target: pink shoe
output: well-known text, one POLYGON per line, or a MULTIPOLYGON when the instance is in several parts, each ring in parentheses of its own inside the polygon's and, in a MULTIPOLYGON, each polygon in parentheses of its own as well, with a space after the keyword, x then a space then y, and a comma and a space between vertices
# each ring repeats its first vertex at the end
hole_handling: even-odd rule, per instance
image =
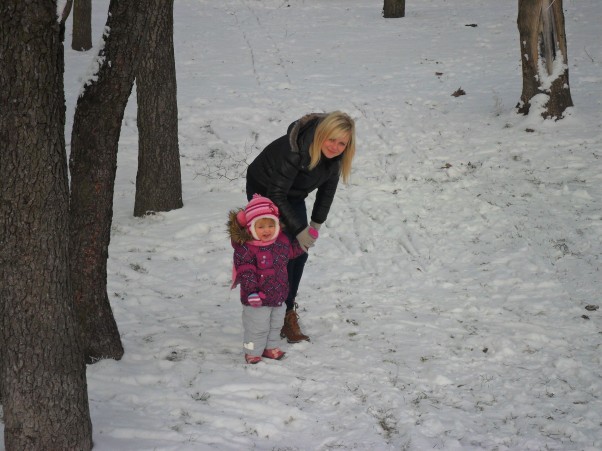
POLYGON ((271 349, 265 349, 262 355, 264 357, 271 359, 280 360, 285 356, 285 352, 282 351, 278 348, 275 348, 271 349))
POLYGON ((262 361, 262 358, 259 356, 255 356, 247 354, 245 354, 245 357, 246 363, 251 364, 256 364, 262 361))

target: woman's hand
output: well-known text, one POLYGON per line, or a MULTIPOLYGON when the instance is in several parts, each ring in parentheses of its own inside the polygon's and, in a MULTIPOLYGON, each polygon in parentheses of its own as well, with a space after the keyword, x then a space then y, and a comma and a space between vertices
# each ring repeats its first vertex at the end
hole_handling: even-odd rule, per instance
POLYGON ((323 224, 317 223, 312 220, 309 225, 317 231, 319 231, 322 225, 323 224))
POLYGON ((313 247, 315 243, 319 236, 318 230, 315 227, 308 226, 300 232, 296 237, 302 249, 307 252, 309 248, 313 247))

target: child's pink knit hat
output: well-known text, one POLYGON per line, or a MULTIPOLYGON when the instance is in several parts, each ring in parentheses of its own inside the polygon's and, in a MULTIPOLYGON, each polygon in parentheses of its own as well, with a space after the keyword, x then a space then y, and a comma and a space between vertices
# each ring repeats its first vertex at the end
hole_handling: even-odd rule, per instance
POLYGON ((276 227, 274 238, 280 233, 279 220, 279 211, 276 205, 269 199, 258 194, 254 194, 252 200, 247 205, 244 210, 240 210, 237 214, 237 220, 241 226, 246 227, 255 240, 259 240, 259 239, 255 231, 255 222, 260 219, 267 218, 274 220, 276 227))

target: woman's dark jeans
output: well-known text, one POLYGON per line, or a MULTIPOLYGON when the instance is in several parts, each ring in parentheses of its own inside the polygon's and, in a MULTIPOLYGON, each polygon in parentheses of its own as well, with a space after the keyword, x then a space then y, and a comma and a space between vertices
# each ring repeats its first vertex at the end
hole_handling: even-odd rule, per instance
MULTIPOLYGON (((308 259, 308 253, 304 253, 293 260, 290 260, 287 267, 289 283, 289 293, 286 300, 287 312, 293 309, 295 305, 295 300, 303 273, 305 265, 308 259)), ((289 201, 295 212, 297 218, 303 219, 303 220, 307 225, 307 212, 305 202, 304 200, 297 200, 293 201, 289 200, 289 201)), ((285 232, 291 241, 297 238, 285 229, 285 232)))
MULTIPOLYGON (((295 300, 303 273, 305 264, 308 258, 308 253, 304 253, 295 259, 289 261, 287 268, 289 285, 289 292, 286 301, 286 311, 294 310, 295 300)), ((307 212, 304 199, 298 200, 293 200, 289 199, 289 202, 292 207, 297 218, 301 220, 306 224, 308 223, 307 218, 307 212)), ((253 194, 258 193, 248 182, 246 188, 247 199, 251 201, 253 194)), ((292 242, 296 237, 292 235, 290 231, 285 226, 284 231, 291 241, 292 242)))

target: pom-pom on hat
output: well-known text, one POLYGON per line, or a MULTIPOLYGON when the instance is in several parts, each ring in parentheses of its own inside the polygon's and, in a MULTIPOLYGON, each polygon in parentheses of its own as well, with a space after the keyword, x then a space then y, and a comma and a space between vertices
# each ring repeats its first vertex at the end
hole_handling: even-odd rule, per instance
POLYGON ((277 206, 269 199, 258 194, 254 194, 253 198, 247 205, 244 210, 240 210, 237 215, 237 221, 241 226, 246 227, 255 240, 259 240, 254 227, 257 220, 267 218, 274 220, 276 227, 275 233, 272 239, 275 239, 278 235, 280 231, 279 220, 279 212, 277 206))

